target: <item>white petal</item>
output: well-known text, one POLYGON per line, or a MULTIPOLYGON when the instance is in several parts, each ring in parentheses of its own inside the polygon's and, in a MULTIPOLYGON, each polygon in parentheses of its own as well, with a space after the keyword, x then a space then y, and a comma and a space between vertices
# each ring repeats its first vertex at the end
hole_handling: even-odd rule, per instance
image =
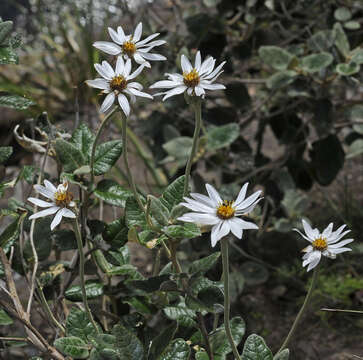
POLYGON ((123 39, 123 43, 124 42, 126 37, 124 32, 121 26, 118 26, 117 28, 117 32, 119 36, 119 37, 123 39))
POLYGON ((208 84, 200 83, 200 86, 204 88, 204 89, 211 90, 223 90, 227 88, 224 85, 220 84, 208 84))
POLYGON ((146 98, 153 99, 153 96, 144 92, 142 92, 133 88, 130 88, 128 89, 133 95, 146 98))
POLYGON ((237 220, 238 222, 240 227, 245 230, 250 229, 258 229, 258 226, 252 222, 246 221, 242 219, 236 217, 234 218, 237 224, 237 220))
POLYGON ((235 201, 235 204, 240 204, 245 198, 247 190, 249 184, 248 182, 244 184, 241 189, 235 201))
POLYGON ((242 215, 247 214, 253 211, 257 204, 262 200, 263 200, 263 198, 259 198, 258 200, 248 207, 246 208, 241 209, 243 210, 237 210, 236 212, 236 216, 238 215, 242 215))
POLYGON ((45 187, 49 190, 54 193, 57 191, 57 188, 49 181, 45 179, 44 182, 45 187))
POLYGON ((211 185, 210 184, 206 184, 206 189, 210 198, 213 202, 214 206, 216 206, 216 207, 222 203, 223 202, 219 194, 215 188, 211 185))
POLYGON ((183 215, 184 216, 178 218, 178 220, 186 222, 192 222, 198 224, 208 225, 212 225, 216 224, 221 221, 220 220, 216 215, 210 214, 196 213, 190 212, 192 213, 187 213, 183 215))
POLYGON ((145 65, 144 64, 140 66, 139 66, 136 70, 125 78, 128 80, 129 80, 133 79, 139 75, 142 71, 144 69, 145 65))
POLYGON ((164 56, 160 54, 150 53, 144 52, 143 53, 141 49, 140 52, 142 52, 142 57, 145 59, 152 61, 163 61, 168 59, 164 56))
POLYGON ((331 245, 329 243, 328 247, 328 250, 336 248, 339 248, 350 243, 354 241, 354 239, 346 239, 338 243, 331 245))
POLYGON ((334 238, 333 239, 330 235, 328 242, 329 246, 331 244, 333 244, 337 242, 341 239, 352 230, 347 230, 345 231, 338 236, 334 238))
POLYGON ((305 267, 308 263, 309 265, 307 271, 309 271, 315 267, 319 262, 321 258, 321 252, 319 251, 312 251, 309 256, 303 263, 303 267, 305 267))
POLYGON ((93 80, 86 80, 87 85, 89 85, 91 87, 101 89, 105 89, 103 90, 109 89, 109 84, 105 79, 101 78, 97 78, 93 80))
POLYGON ((53 219, 51 223, 51 230, 52 230, 57 226, 58 226, 61 221, 63 212, 61 211, 64 209, 62 209, 58 211, 53 219))
POLYGON ((262 192, 263 191, 257 191, 251 195, 244 200, 240 203, 236 203, 235 206, 236 210, 241 211, 245 211, 243 210, 249 207, 255 202, 262 192))
POLYGON ((183 76, 181 74, 175 73, 165 73, 165 77, 166 76, 170 79, 168 80, 176 81, 178 83, 183 83, 183 76))
POLYGON ((120 45, 122 45, 124 41, 124 36, 120 36, 120 34, 114 30, 112 28, 108 27, 108 31, 111 38, 114 42, 120 45))
POLYGON ((34 189, 40 194, 48 198, 53 201, 54 201, 54 192, 50 191, 50 190, 45 188, 44 186, 36 184, 35 186, 34 184, 34 189))
POLYGON ((54 206, 54 203, 47 202, 33 197, 29 197, 27 200, 32 203, 40 207, 45 207, 45 208, 54 206))
POLYGON ((190 199, 190 198, 185 197, 183 198, 187 201, 179 204, 191 209, 189 210, 192 210, 197 212, 201 212, 214 214, 216 213, 216 209, 217 208, 208 206, 195 200, 190 199))
POLYGON ((214 226, 213 227, 211 233, 211 244, 213 248, 219 240, 228 234, 231 230, 230 225, 228 221, 220 221, 220 223, 214 226))
POLYGON ((172 96, 180 94, 184 92, 187 88, 185 85, 181 85, 171 90, 167 91, 165 96, 164 96, 162 100, 164 101, 168 98, 172 96))
POLYGON ((105 98, 101 106, 100 111, 102 113, 106 112, 113 104, 115 99, 115 95, 112 91, 112 93, 109 93, 105 98))
POLYGON ((130 112, 130 106, 128 101, 125 95, 121 94, 119 94, 118 97, 118 101, 122 109, 126 116, 127 117, 129 116, 130 112))
POLYGON ((226 62, 225 60, 224 62, 223 62, 218 66, 214 69, 214 71, 209 74, 208 75, 203 77, 203 78, 207 79, 211 79, 217 75, 220 71, 226 62))
POLYGON ((46 209, 38 212, 34 214, 29 217, 30 220, 38 218, 43 217, 54 214, 56 212, 60 209, 58 206, 53 206, 51 207, 46 209))
POLYGON ((163 81, 159 81, 151 85, 150 88, 172 88, 179 85, 181 84, 178 82, 173 81, 169 80, 161 80, 163 81))
POLYGON ((140 40, 142 33, 142 23, 140 22, 137 26, 134 32, 133 38, 133 42, 136 42, 140 40))
POLYGON ((329 248, 329 252, 331 252, 333 254, 337 254, 349 251, 353 251, 352 250, 351 248, 341 247, 340 248, 332 249, 329 248))
POLYGON ((144 40, 137 42, 137 47, 140 47, 147 44, 150 41, 159 35, 161 33, 155 33, 151 35, 144 39, 144 40))
POLYGON ((94 64, 94 66, 97 72, 105 79, 111 81, 114 76, 114 74, 110 73, 105 69, 103 65, 99 64, 94 64))
POLYGON ((131 59, 128 59, 125 64, 125 67, 123 73, 124 77, 126 78, 130 75, 131 69, 131 59))
POLYGON ((190 193, 190 196, 194 198, 196 200, 200 202, 209 207, 215 208, 215 204, 214 203, 209 197, 202 194, 196 193, 190 193))
POLYGON ((190 62, 184 54, 182 54, 181 57, 181 65, 183 73, 185 72, 188 73, 192 71, 193 69, 193 68, 190 62))
POLYGON ((303 256, 303 259, 305 259, 309 256, 308 252, 309 253, 313 251, 313 246, 309 245, 307 247, 300 251, 307 253, 303 256))
POLYGON ((93 46, 96 48, 108 54, 113 55, 117 55, 121 53, 122 51, 121 47, 111 42, 102 41, 98 41, 93 44, 93 46))
POLYGON ((346 226, 346 224, 345 224, 341 226, 336 230, 337 231, 332 232, 330 236, 329 236, 327 240, 328 240, 329 243, 330 241, 331 240, 335 240, 335 238, 337 238, 342 232, 346 226))
POLYGON ((124 71, 125 63, 122 57, 123 56, 118 56, 117 58, 115 71, 116 75, 124 75, 124 71))
POLYGON ((305 220, 303 218, 302 222, 304 229, 305 232, 308 237, 313 240, 319 235, 319 233, 316 228, 313 230, 309 223, 305 220))
POLYGON ((197 70, 198 74, 200 69, 201 63, 201 56, 200 51, 197 51, 195 58, 195 63, 194 68, 197 70))
POLYGON ((305 239, 310 242, 311 242, 315 239, 311 239, 309 238, 305 235, 298 229, 297 228, 293 228, 292 230, 297 232, 305 239))
POLYGON ((196 96, 201 96, 205 95, 205 93, 204 89, 200 86, 196 86, 194 89, 196 96))
POLYGON ((130 82, 132 83, 128 83, 128 88, 134 88, 138 90, 142 90, 143 88, 143 87, 140 83, 136 82, 130 82))
POLYGON ((322 234, 322 238, 327 238, 331 235, 333 227, 333 223, 330 223, 324 230, 322 234))
POLYGON ((136 47, 141 51, 149 52, 154 47, 163 45, 167 42, 164 40, 155 40, 150 43, 146 44, 140 46, 140 42, 136 44, 136 47))
POLYGON ((64 208, 60 211, 62 211, 62 215, 63 217, 72 218, 76 218, 76 217, 75 213, 71 211, 71 210, 67 208, 64 208))
POLYGON ((149 68, 151 67, 150 63, 145 60, 142 55, 143 54, 138 51, 133 55, 133 57, 136 62, 137 63, 144 66, 149 68))
POLYGON ((241 219, 234 217, 236 218, 230 218, 232 219, 228 220, 230 224, 231 232, 239 239, 243 238, 242 237, 243 231, 243 227, 241 227, 240 223, 241 222, 237 221, 241 219))
POLYGON ((204 74, 208 74, 208 73, 212 72, 215 63, 215 59, 212 58, 214 57, 209 57, 203 62, 200 68, 199 74, 200 76, 204 74))

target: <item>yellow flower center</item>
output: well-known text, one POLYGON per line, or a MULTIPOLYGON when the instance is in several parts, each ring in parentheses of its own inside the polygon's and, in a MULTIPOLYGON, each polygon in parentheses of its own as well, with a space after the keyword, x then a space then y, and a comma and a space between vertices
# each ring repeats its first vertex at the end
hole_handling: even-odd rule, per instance
POLYGON ((233 217, 235 213, 235 209, 233 207, 233 201, 229 201, 225 200, 221 203, 217 209, 217 216, 221 219, 225 219, 223 220, 229 219, 233 217))
POLYGON ((134 43, 131 41, 127 41, 123 43, 122 48, 123 52, 129 56, 130 57, 132 57, 136 51, 136 47, 134 43))
POLYGON ((73 194, 68 191, 57 191, 54 196, 56 205, 60 207, 67 207, 73 199, 73 194))
POLYGON ((312 243, 313 248, 317 250, 322 251, 326 250, 328 246, 325 238, 319 238, 315 240, 312 243))
POLYGON ((199 84, 200 80, 199 75, 196 69, 194 68, 193 70, 188 73, 184 72, 183 75, 183 81, 185 85, 191 88, 193 88, 199 84))
POLYGON ((127 80, 121 75, 116 75, 110 82, 110 87, 113 91, 117 91, 120 92, 126 89, 127 85, 127 80))

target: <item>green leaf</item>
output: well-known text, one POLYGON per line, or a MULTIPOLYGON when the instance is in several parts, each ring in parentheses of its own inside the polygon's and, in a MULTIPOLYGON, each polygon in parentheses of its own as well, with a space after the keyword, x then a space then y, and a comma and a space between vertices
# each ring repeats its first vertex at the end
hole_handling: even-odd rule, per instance
POLYGON ((163 144, 163 149, 171 156, 182 163, 186 162, 186 161, 190 155, 191 150, 192 146, 193 140, 191 137, 181 136, 183 137, 178 137, 171 140, 163 144))
POLYGON ((110 179, 104 179, 99 182, 95 191, 94 190, 94 195, 100 199, 111 205, 120 207, 124 207, 127 199, 134 194, 132 192, 124 188, 116 182, 110 179))
POLYGON ((23 213, 23 214, 16 218, 11 224, 7 226, 0 236, 0 247, 3 248, 4 252, 7 253, 8 251, 14 243, 18 238, 20 233, 20 227, 27 213, 23 213))
POLYGON ((182 175, 175 180, 167 187, 163 193, 161 198, 160 199, 163 204, 167 207, 169 211, 172 211, 173 207, 177 205, 181 202, 183 201, 183 194, 185 178, 185 175, 182 175))
MULTIPOLYGON (((228 353, 232 352, 232 350, 226 335, 224 325, 222 325, 213 332, 210 336, 210 341, 213 352, 216 356, 222 356, 222 360, 228 353)), ((240 343, 245 332, 245 323, 242 318, 238 317, 234 317, 230 322, 232 335, 234 342, 236 346, 240 343)), ((248 360, 244 358, 243 356, 243 360, 248 360)))
POLYGON ((115 325, 112 331, 113 335, 115 335, 116 339, 116 343, 115 347, 119 354, 120 360, 139 360, 144 358, 144 349, 142 344, 140 340, 136 337, 137 336, 122 325, 115 325))
POLYGON ((77 307, 73 306, 67 318, 66 323, 66 336, 72 336, 77 337, 81 339, 86 342, 88 342, 90 336, 95 336, 98 334, 93 325, 90 321, 86 312, 77 308, 77 307))
POLYGON ((267 64, 277 70, 286 70, 294 56, 287 51, 279 47, 275 46, 263 46, 259 48, 258 52, 261 59, 267 64))
POLYGON ((346 158, 352 158, 361 155, 363 152, 363 139, 357 139, 350 144, 346 158))
POLYGON ((51 237, 55 244, 60 250, 64 251, 77 249, 77 243, 75 235, 73 231, 71 230, 67 230, 63 229, 61 230, 54 231, 51 233, 51 237))
POLYGON ((217 150, 228 146, 234 142, 239 136, 239 125, 235 123, 225 125, 216 127, 208 128, 207 135, 207 146, 208 150, 217 150))
POLYGON ((176 339, 171 342, 171 343, 166 350, 159 358, 159 360, 189 360, 190 358, 190 348, 186 341, 183 339, 176 339))
POLYGON ((310 39, 309 38, 307 43, 309 47, 312 51, 325 51, 330 49, 333 45, 335 40, 335 36, 334 31, 328 30, 317 31, 310 39))
POLYGON ((356 64, 358 63, 351 62, 347 64, 345 63, 338 64, 336 67, 336 71, 339 75, 346 76, 350 76, 359 72, 360 70, 360 65, 356 64))
POLYGON ((0 326, 3 325, 3 326, 8 325, 14 324, 13 323, 13 321, 6 312, 2 309, 0 309, 0 326))
POLYGON ((172 225, 163 227, 162 230, 166 235, 172 238, 179 239, 177 238, 184 239, 188 239, 197 237, 202 235, 201 234, 199 227, 193 223, 186 223, 183 225, 172 225))
POLYGON ((284 70, 286 71, 281 71, 274 74, 267 79, 266 85, 269 89, 273 90, 281 88, 286 86, 290 84, 294 81, 298 74, 294 71, 290 70, 284 70))
POLYGON ((133 197, 128 197, 126 201, 125 208, 125 222, 128 228, 130 228, 134 226, 137 226, 146 227, 146 222, 144 213, 140 208, 135 198, 133 197))
POLYGON ((324 52, 320 52, 322 53, 314 54, 301 58, 301 65, 303 70, 310 73, 314 73, 319 71, 329 66, 333 61, 333 57, 330 53, 324 52))
POLYGON ((0 164, 6 162, 11 155, 13 151, 13 148, 11 146, 8 146, 4 147, 0 147, 0 164))
POLYGON ((130 286, 143 291, 147 292, 151 292, 158 291, 162 283, 168 280, 169 280, 170 276, 166 274, 162 275, 160 275, 153 277, 148 278, 145 280, 134 280, 129 282, 130 286))
POLYGON ((148 360, 158 360, 160 356, 163 352, 169 345, 173 338, 176 332, 178 327, 177 323, 173 323, 167 327, 162 331, 161 331, 159 335, 152 339, 148 354, 148 360))
POLYGON ((175 306, 167 306, 163 308, 164 313, 170 320, 174 320, 176 321, 181 325, 187 327, 194 327, 196 324, 195 320, 196 315, 195 311, 189 308, 187 308, 184 302, 182 302, 175 306))
POLYGON ((86 164, 86 161, 81 151, 73 144, 62 139, 58 139, 55 144, 55 148, 58 156, 60 160, 64 167, 64 172, 72 172, 77 169, 86 164))
POLYGON ((110 243, 112 247, 117 248, 119 248, 125 245, 127 241, 127 236, 128 230, 125 224, 123 219, 118 219, 106 225, 105 229, 102 234, 103 238, 106 242, 110 243))
POLYGON ((345 155, 341 144, 339 140, 336 135, 331 134, 327 137, 323 139, 313 142, 312 146, 312 150, 310 152, 310 156, 312 164, 314 170, 314 174, 317 181, 320 185, 328 185, 334 180, 338 173, 342 169, 344 162, 345 155))
POLYGON ((289 358, 289 349, 284 349, 284 350, 280 352, 273 357, 273 360, 288 360, 289 358))
POLYGON ((27 165, 23 166, 19 175, 18 174, 18 179, 20 180, 24 179, 28 184, 33 184, 33 180, 35 171, 36 170, 34 166, 32 165, 27 165))
MULTIPOLYGON (((92 299, 102 295, 103 293, 103 284, 101 283, 96 282, 92 281, 93 282, 87 282, 85 285, 86 291, 86 295, 87 299, 92 299)), ((79 285, 75 285, 70 287, 70 288, 66 290, 65 295, 66 299, 73 301, 82 301, 82 295, 81 286, 79 285)))
POLYGON ((351 61, 353 63, 360 64, 358 65, 363 64, 363 49, 359 48, 352 52, 352 56, 351 61))
POLYGON ((0 22, 0 44, 3 45, 3 44, 7 45, 8 43, 7 39, 10 35, 12 30, 13 24, 13 22, 11 21, 2 21, 4 22, 0 22))
MULTIPOLYGON (((18 110, 25 110, 31 106, 36 104, 31 100, 26 98, 18 95, 2 95, 4 96, 0 96, 0 107, 6 107, 18 110)), ((0 47, 0 58, 2 49, 0 47)), ((0 59, 0 63, 1 65, 1 61, 0 59)))
POLYGON ((11 64, 18 64, 18 56, 14 50, 10 47, 0 47, 0 65, 11 64))
POLYGON ((349 56, 350 48, 349 42, 346 34, 340 23, 335 23, 333 29, 335 36, 335 44, 336 46, 343 56, 347 57, 349 56))
POLYGON ((199 273, 203 274, 207 272, 209 270, 214 267, 217 262, 219 258, 221 253, 219 252, 214 252, 214 253, 204 258, 194 261, 191 265, 189 269, 189 273, 192 274, 199 273))
POLYGON ((273 358, 272 354, 270 350, 266 345, 262 337, 259 336, 255 334, 251 334, 247 339, 244 345, 243 353, 242 354, 242 358, 245 360, 272 360, 273 358))
POLYGON ((345 7, 340 7, 336 9, 334 13, 334 16, 336 20, 344 22, 351 19, 352 15, 349 9, 345 7))
POLYGON ((91 131, 87 126, 86 124, 82 123, 73 133, 70 141, 83 155, 87 162, 88 163, 90 159, 93 143, 95 139, 95 137, 91 131))
POLYGON ((102 144, 97 146, 95 151, 94 172, 95 175, 101 175, 107 173, 118 160, 122 152, 122 140, 114 140, 102 144))
POLYGON ((151 214, 160 225, 164 226, 168 224, 168 222, 170 214, 168 208, 157 198, 151 195, 148 195, 148 200, 150 204, 149 207, 150 205, 151 214))
POLYGON ((72 336, 70 337, 66 337, 60 338, 55 340, 54 345, 56 349, 60 351, 64 354, 70 356, 75 359, 84 359, 88 358, 89 354, 88 345, 81 339, 77 337, 72 336))
POLYGON ((355 21, 348 21, 343 24, 346 29, 351 30, 357 30, 361 28, 361 24, 359 22, 355 21))

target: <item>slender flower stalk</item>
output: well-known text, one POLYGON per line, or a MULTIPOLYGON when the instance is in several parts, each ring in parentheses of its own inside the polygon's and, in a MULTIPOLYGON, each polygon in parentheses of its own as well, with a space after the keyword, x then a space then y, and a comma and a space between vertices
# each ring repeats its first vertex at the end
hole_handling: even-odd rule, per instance
POLYGON ((127 142, 127 118, 121 114, 122 126, 122 133, 123 153, 123 157, 126 170, 129 183, 133 192, 135 198, 141 211, 145 213, 145 208, 141 200, 136 187, 129 165, 128 161, 127 142))
POLYGON ((200 130, 202 121, 201 112, 201 100, 198 96, 194 99, 193 97, 192 104, 193 108, 195 112, 195 128, 193 138, 192 148, 188 159, 185 171, 185 180, 184 185, 183 196, 187 196, 188 195, 189 185, 189 179, 192 165, 197 149, 197 148, 199 137, 200 130))
POLYGON ((308 305, 310 300, 317 281, 318 273, 318 267, 315 267, 313 273, 312 281, 311 282, 310 287, 306 296, 303 304, 298 314, 295 319, 293 324, 286 338, 281 347, 277 353, 279 353, 285 349, 288 345, 291 339, 304 312, 308 305))
POLYGON ((231 331, 229 318, 230 316, 230 308, 229 285, 229 270, 228 247, 228 239, 225 237, 221 239, 222 264, 223 266, 223 272, 224 294, 224 322, 225 330, 227 337, 232 349, 234 356, 236 360, 241 360, 236 345, 235 345, 231 331))
POLYGON ((79 269, 80 283, 82 294, 82 298, 86 313, 90 321, 95 329, 97 333, 99 333, 99 329, 94 319, 93 318, 91 311, 89 307, 86 293, 85 282, 84 272, 85 256, 84 256, 82 240, 77 217, 73 222, 73 226, 77 242, 78 249, 79 253, 79 269))

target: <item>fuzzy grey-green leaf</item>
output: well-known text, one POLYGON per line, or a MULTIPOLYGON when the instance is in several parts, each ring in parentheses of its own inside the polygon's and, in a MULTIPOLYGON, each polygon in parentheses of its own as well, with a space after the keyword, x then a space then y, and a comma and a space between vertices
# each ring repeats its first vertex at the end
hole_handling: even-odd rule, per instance
MULTIPOLYGON (((36 104, 31 100, 26 98, 18 95, 2 95, 4 96, 0 96, 0 107, 6 107, 18 110, 25 110, 31 106, 36 104)), ((1 47, 0 49, 0 57, 1 55, 1 47)))
POLYGON ((97 146, 96 148, 94 166, 94 175, 100 175, 104 174, 109 171, 119 158, 122 152, 122 140, 114 140, 102 144, 97 146))
POLYGON ((190 347, 185 340, 181 339, 174 339, 170 344, 166 350, 159 358, 159 360, 189 360, 190 358, 190 347))
POLYGON ((285 70, 287 69, 290 63, 294 56, 287 51, 279 47, 275 46, 261 46, 258 51, 260 58, 267 64, 273 68, 280 71, 285 70))
POLYGON ((97 332, 87 316, 86 312, 73 306, 67 318, 66 323, 66 336, 74 336, 80 338, 86 342, 88 342, 88 336, 96 336, 97 332))
POLYGON ((182 238, 186 239, 193 238, 197 237, 201 235, 200 228, 199 230, 198 226, 193 223, 186 223, 182 225, 172 225, 163 227, 163 232, 168 236, 172 238, 182 238))
POLYGON ((166 188, 161 197, 160 200, 168 209, 170 211, 183 200, 183 192, 185 179, 185 175, 182 175, 175 180, 166 188))
POLYGON ((289 349, 284 349, 284 350, 276 354, 273 358, 273 360, 288 360, 289 358, 289 349))
POLYGON ((144 358, 144 350, 143 346, 141 342, 134 333, 130 331, 122 325, 115 325, 112 331, 116 338, 116 342, 115 347, 119 354, 120 360, 139 360, 144 358))
POLYGON ((265 343, 265 342, 262 337, 259 336, 255 334, 251 334, 247 339, 244 345, 243 353, 242 354, 242 358, 245 360, 272 360, 273 356, 270 350, 265 343))
POLYGON ((150 208, 151 214, 156 220, 159 224, 164 226, 168 224, 168 222, 170 214, 168 208, 157 198, 151 195, 148 195, 148 200, 150 203, 150 208))
POLYGON ((216 126, 208 129, 207 134, 207 146, 208 150, 217 150, 228 146, 234 142, 238 138, 239 134, 239 125, 235 123, 225 125, 221 126, 216 126))
POLYGON ((104 179, 97 184, 97 187, 94 193, 95 196, 109 204, 120 207, 124 207, 127 199, 132 196, 132 192, 124 188, 120 185, 114 181, 109 179, 104 179))
POLYGON ((86 164, 86 161, 82 153, 73 143, 66 141, 62 139, 58 139, 55 144, 55 148, 58 156, 60 160, 64 167, 64 172, 72 172, 77 169, 86 164))
POLYGON ((329 53, 325 52, 321 52, 321 53, 309 55, 301 59, 301 65, 303 69, 304 70, 310 73, 314 73, 319 71, 325 68, 330 65, 333 61, 333 56, 329 53))
POLYGON ((69 337, 65 337, 56 339, 54 343, 55 348, 60 351, 64 354, 70 356, 75 359, 84 359, 88 358, 89 354, 88 345, 81 339, 77 337, 71 336, 69 337))
POLYGON ((217 262, 219 258, 221 253, 219 252, 214 252, 214 253, 208 256, 198 260, 194 261, 191 265, 189 269, 189 273, 191 274, 198 273, 196 272, 204 273, 206 272, 214 266, 217 262))
POLYGON ((8 159, 11 155, 13 151, 13 148, 10 146, 6 146, 4 147, 0 147, 0 164, 1 164, 8 160, 8 159))
MULTIPOLYGON (((103 294, 103 284, 96 282, 92 281, 94 282, 89 282, 85 284, 86 292, 87 299, 92 299, 97 297, 103 294)), ((81 288, 79 285, 75 285, 71 287, 65 292, 65 296, 68 300, 75 301, 81 301, 82 299, 82 293, 81 288)))
POLYGON ((95 137, 91 131, 87 126, 86 124, 82 123, 73 133, 70 141, 74 146, 80 150, 87 161, 88 163, 90 158, 93 143, 95 139, 95 137))
POLYGON ((290 84, 294 81, 298 74, 294 71, 290 70, 284 70, 286 71, 281 71, 274 74, 267 79, 266 85, 269 89, 274 90, 281 88, 290 84))

